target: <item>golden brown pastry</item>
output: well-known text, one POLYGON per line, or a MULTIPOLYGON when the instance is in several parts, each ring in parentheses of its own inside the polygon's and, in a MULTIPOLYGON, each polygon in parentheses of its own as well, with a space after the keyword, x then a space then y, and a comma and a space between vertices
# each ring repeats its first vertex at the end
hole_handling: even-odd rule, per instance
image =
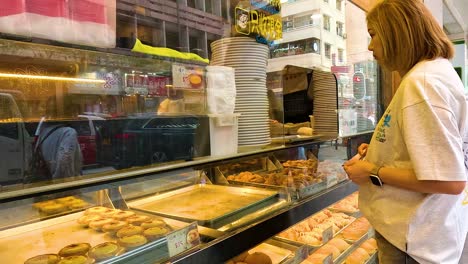
POLYGON ((46 205, 40 208, 40 210, 44 213, 49 215, 56 214, 66 211, 67 211, 68 208, 65 205, 57 203, 53 203, 55 204, 46 205))
POLYGON ((115 256, 122 251, 122 249, 117 243, 113 242, 107 242, 94 246, 89 252, 89 256, 99 261, 107 259, 115 256))
POLYGON ((130 211, 121 211, 114 213, 112 216, 112 218, 119 220, 125 220, 127 218, 135 215, 135 213, 130 211))
POLYGON ((68 197, 64 197, 55 199, 55 201, 59 203, 66 204, 73 202, 77 200, 81 200, 79 199, 78 199, 72 196, 66 196, 68 197))
POLYGON ((249 254, 247 251, 245 252, 244 252, 237 256, 232 259, 232 261, 237 262, 243 262, 249 254))
POLYGON ((82 209, 89 206, 89 203, 86 202, 82 200, 78 199, 74 201, 66 204, 69 209, 73 210, 82 209))
POLYGON ((60 259, 59 255, 55 254, 42 254, 44 255, 40 255, 32 257, 25 261, 24 264, 54 264, 58 263, 60 259))
POLYGON ((102 220, 97 220, 89 222, 89 227, 97 231, 101 231, 103 226, 105 225, 113 222, 113 219, 100 219, 102 220))
POLYGON ((134 215, 125 219, 126 222, 133 225, 140 225, 145 222, 151 221, 151 217, 144 215, 134 215))
POLYGON ((161 219, 154 219, 154 220, 147 222, 142 223, 140 226, 144 229, 145 229, 153 227, 163 227, 167 225, 165 221, 161 219))
POLYGON ((56 202, 52 200, 47 200, 49 201, 38 202, 33 204, 33 207, 40 210, 45 206, 50 205, 56 204, 56 202))
POLYGON ((88 209, 84 212, 85 215, 89 215, 94 214, 101 215, 108 212, 112 211, 112 209, 105 207, 99 206, 95 206, 97 207, 92 207, 88 209))
POLYGON ((149 228, 143 231, 143 235, 151 241, 155 240, 161 237, 170 231, 166 228, 162 227, 151 227, 153 228, 149 228))
POLYGON ((86 255, 91 247, 89 243, 73 243, 75 244, 71 244, 61 249, 58 254, 62 257, 73 256, 82 256, 86 255))
POLYGON ((103 220, 105 218, 103 218, 99 215, 84 215, 77 220, 78 224, 79 224, 85 227, 88 227, 89 223, 93 221, 103 220))
POLYGON ((245 263, 250 264, 272 264, 272 261, 270 257, 264 253, 260 252, 255 252, 249 255, 248 255, 244 261, 245 263))
POLYGON ((91 259, 89 259, 85 256, 71 256, 63 258, 57 263, 60 264, 91 264, 95 262, 91 259))
POLYGON ((147 243, 148 241, 145 236, 141 235, 131 235, 133 236, 128 236, 120 238, 119 237, 118 244, 120 245, 127 248, 133 248, 138 247, 147 243))
POLYGON ((142 234, 143 232, 143 228, 139 226, 135 226, 129 225, 117 231, 116 236, 120 238, 133 235, 142 234))
POLYGON ((102 226, 102 230, 103 232, 107 232, 112 235, 113 235, 119 230, 127 226, 128 224, 127 222, 123 221, 115 220, 111 220, 113 221, 109 223, 102 226))

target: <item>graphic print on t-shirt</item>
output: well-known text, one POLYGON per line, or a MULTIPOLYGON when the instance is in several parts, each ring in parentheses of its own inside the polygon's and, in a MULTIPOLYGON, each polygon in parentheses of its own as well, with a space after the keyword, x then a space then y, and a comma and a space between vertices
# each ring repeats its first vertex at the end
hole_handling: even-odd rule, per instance
POLYGON ((465 195, 465 197, 463 201, 462 200, 462 205, 468 205, 468 187, 466 187, 464 191, 465 195))
POLYGON ((391 110, 388 110, 384 117, 382 119, 376 131, 376 140, 382 143, 383 143, 386 141, 386 137, 385 132, 386 127, 388 127, 390 128, 391 115, 390 114, 391 110))

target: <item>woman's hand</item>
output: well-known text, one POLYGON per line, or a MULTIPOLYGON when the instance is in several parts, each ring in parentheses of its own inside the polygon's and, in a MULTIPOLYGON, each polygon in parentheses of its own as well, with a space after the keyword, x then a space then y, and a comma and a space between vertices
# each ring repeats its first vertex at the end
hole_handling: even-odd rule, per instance
POLYGON ((370 172, 375 165, 367 161, 361 160, 357 160, 353 159, 348 161, 343 164, 343 167, 348 176, 350 180, 359 185, 360 185, 369 181, 369 178, 370 172))
POLYGON ((369 144, 365 143, 362 143, 358 148, 358 153, 361 157, 362 158, 366 156, 367 152, 367 151, 369 144))

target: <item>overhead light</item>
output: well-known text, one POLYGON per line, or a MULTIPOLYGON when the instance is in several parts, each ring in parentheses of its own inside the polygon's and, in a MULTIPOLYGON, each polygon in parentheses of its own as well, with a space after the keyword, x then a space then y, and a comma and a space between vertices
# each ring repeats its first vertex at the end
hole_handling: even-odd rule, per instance
POLYGON ((96 83, 105 83, 105 80, 95 79, 74 78, 70 77, 50 76, 33 75, 21 74, 0 73, 0 78, 13 78, 30 79, 49 80, 64 81, 75 82, 96 83))

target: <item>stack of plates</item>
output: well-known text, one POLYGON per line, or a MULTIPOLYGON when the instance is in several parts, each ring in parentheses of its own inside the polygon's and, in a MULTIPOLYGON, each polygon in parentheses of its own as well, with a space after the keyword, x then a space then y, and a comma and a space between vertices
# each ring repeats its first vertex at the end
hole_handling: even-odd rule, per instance
POLYGON ((239 146, 247 146, 266 145, 271 143, 269 124, 269 104, 267 95, 266 76, 267 61, 269 52, 268 46, 257 43, 254 39, 245 37, 235 37, 231 38, 225 38, 215 41, 211 44, 212 54, 211 65, 228 66, 235 69, 236 94, 236 101, 235 112, 241 114, 238 125, 238 142, 239 146))
POLYGON ((336 79, 332 73, 315 70, 313 72, 313 91, 314 97, 313 112, 315 119, 314 133, 319 134, 338 134, 338 117, 337 84, 336 79))

